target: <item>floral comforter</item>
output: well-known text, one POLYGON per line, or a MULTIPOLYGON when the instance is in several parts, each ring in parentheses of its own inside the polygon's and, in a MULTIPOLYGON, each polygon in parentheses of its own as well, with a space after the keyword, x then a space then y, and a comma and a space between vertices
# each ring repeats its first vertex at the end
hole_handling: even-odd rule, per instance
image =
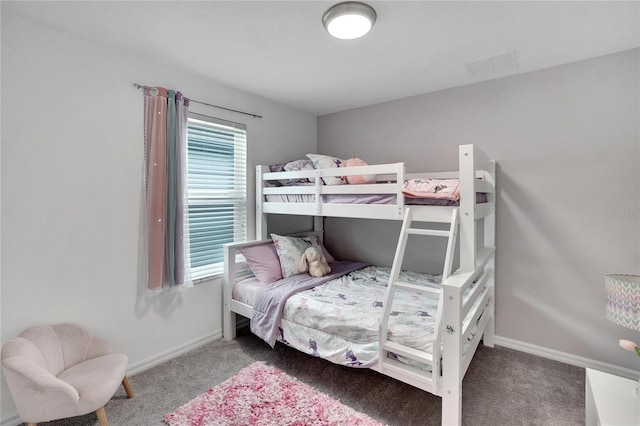
MULTIPOLYGON (((382 316, 385 294, 389 279, 390 268, 370 266, 355 271, 324 284, 291 296, 285 304, 280 326, 280 335, 278 340, 303 352, 326 359, 338 364, 356 367, 369 367, 376 363, 378 355, 378 327, 382 316)), ((420 350, 431 352, 438 300, 436 295, 397 289, 389 320, 389 339, 420 350)), ((409 272, 401 272, 400 281, 436 288, 440 288, 441 277, 409 272)))

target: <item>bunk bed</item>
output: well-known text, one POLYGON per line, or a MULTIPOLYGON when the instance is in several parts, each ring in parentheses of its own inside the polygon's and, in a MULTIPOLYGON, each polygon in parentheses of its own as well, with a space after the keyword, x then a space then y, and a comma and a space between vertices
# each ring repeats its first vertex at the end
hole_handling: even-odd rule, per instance
MULTIPOLYGON (((336 278, 319 287, 328 293, 356 286, 339 281, 354 274, 358 284, 370 278, 377 283, 384 279, 384 287, 363 291, 384 292, 383 302, 373 301, 377 310, 372 314, 362 314, 356 321, 366 322, 366 315, 373 318, 376 335, 368 338, 362 351, 369 351, 369 356, 357 357, 349 350, 341 364, 369 368, 442 397, 442 424, 462 424, 462 381, 480 341, 491 348, 494 344, 495 246, 495 163, 474 145, 460 145, 459 150, 459 167, 457 171, 407 174, 403 163, 349 167, 334 167, 295 171, 273 172, 266 166, 256 166, 256 233, 260 240, 225 245, 225 255, 223 332, 225 340, 235 338, 236 314, 252 319, 252 332, 265 303, 255 299, 274 285, 260 286, 248 261, 241 253, 253 248, 266 248, 274 245, 267 235, 266 214, 290 214, 314 216, 314 230, 304 235, 310 244, 314 241, 329 256, 322 244, 323 216, 396 220, 403 221, 392 267, 380 268, 383 278, 372 276, 380 272, 358 264, 336 261, 328 278, 336 278), (443 237, 448 240, 442 272, 439 276, 413 275, 402 268, 408 237, 443 237), (407 196, 407 182, 413 179, 457 179, 456 200, 417 200, 407 196), (429 327, 428 331, 410 328, 408 334, 426 336, 427 341, 413 342, 402 338, 397 320, 398 312, 411 308, 401 304, 410 299, 419 304, 431 305, 427 322, 416 322, 412 327, 429 327), (363 184, 330 185, 330 180, 363 175, 376 177, 363 184), (309 184, 280 186, 283 181, 309 181, 309 184), (459 246, 458 267, 453 271, 455 246, 459 246), (250 283, 248 296, 239 291, 243 283, 250 283), (430 224, 449 224, 447 230, 430 224)), ((286 292, 275 314, 283 317, 272 326, 271 335, 263 338, 273 345, 274 339, 316 356, 321 356, 313 339, 297 339, 284 334, 282 323, 299 321, 318 284, 307 280, 308 274, 300 274, 277 281, 278 286, 291 279, 304 290, 300 293, 286 292), (298 317, 290 321, 285 317, 292 314, 298 317)), ((336 299, 343 300, 350 296, 339 293, 336 299)), ((359 329, 359 339, 368 332, 359 329)), ((368 301, 366 293, 356 296, 368 301)), ((345 304, 338 308, 342 314, 345 304)))

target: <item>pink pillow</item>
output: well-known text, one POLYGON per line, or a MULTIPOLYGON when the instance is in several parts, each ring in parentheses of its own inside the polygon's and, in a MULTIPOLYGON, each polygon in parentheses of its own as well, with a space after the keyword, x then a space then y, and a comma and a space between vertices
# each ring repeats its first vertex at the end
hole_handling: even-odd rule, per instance
POLYGON ((244 256, 249 267, 254 274, 262 284, 270 284, 283 278, 281 271, 279 258, 275 247, 273 243, 255 246, 239 249, 240 253, 244 256))
MULTIPOLYGON (((375 173, 370 175, 357 175, 345 176, 345 178, 349 184, 354 184, 375 183, 376 179, 375 173)), ((351 158, 343 161, 341 167, 350 167, 367 166, 367 163, 361 159, 356 157, 351 158)))

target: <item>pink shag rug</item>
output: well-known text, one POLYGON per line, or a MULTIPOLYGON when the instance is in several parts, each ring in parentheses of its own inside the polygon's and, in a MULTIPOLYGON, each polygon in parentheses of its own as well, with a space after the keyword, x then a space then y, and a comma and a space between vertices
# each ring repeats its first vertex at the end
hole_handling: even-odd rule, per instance
POLYGON ((216 387, 209 389, 175 411, 166 415, 162 421, 172 426, 255 425, 293 425, 298 426, 315 425, 319 426, 342 425, 382 426, 381 424, 364 414, 359 412, 320 392, 281 371, 262 362, 256 362, 216 387))

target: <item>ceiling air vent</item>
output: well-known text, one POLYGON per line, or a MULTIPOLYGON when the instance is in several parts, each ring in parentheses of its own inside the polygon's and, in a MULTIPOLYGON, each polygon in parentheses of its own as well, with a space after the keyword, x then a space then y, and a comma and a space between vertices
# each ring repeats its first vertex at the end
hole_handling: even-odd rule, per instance
POLYGON ((514 69, 518 67, 518 62, 515 49, 510 51, 489 57, 481 59, 468 63, 468 69, 471 75, 475 77, 480 77, 510 69, 514 69))

